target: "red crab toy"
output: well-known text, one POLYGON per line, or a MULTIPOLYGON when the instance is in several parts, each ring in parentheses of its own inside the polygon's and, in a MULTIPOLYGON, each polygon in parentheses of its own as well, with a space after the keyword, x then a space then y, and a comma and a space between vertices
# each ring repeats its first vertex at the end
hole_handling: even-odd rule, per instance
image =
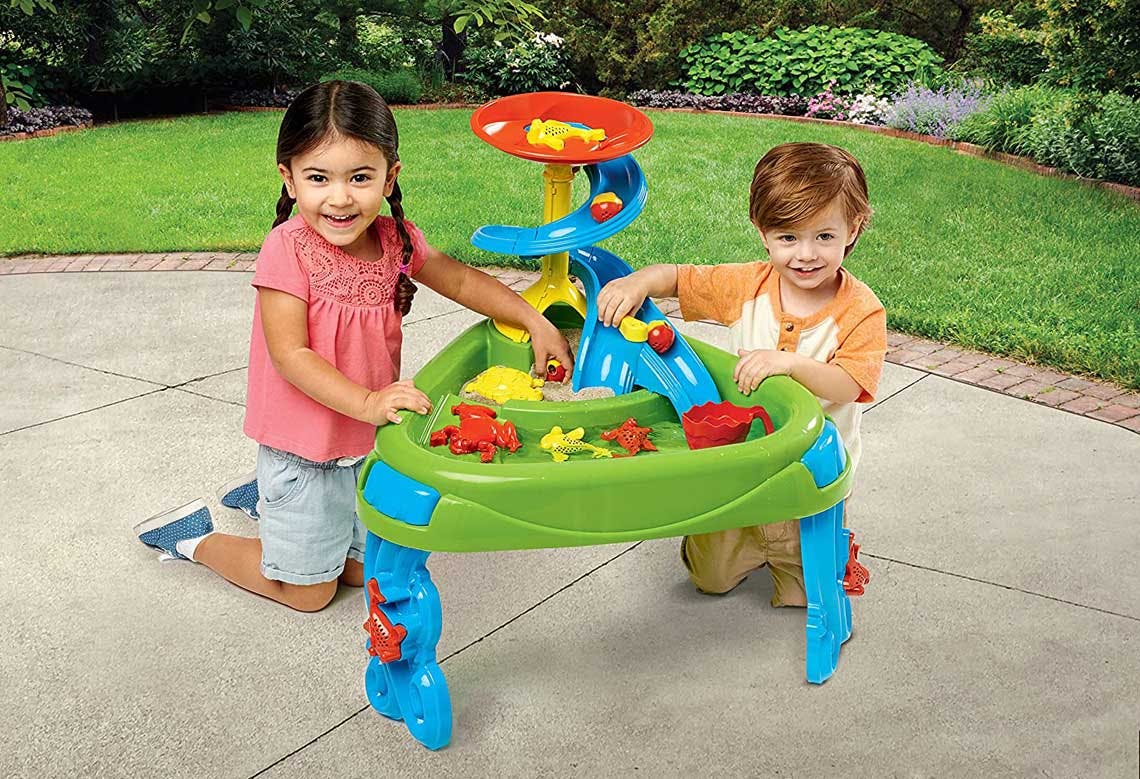
POLYGON ((629 452, 627 456, 634 456, 640 451, 658 451, 656 446, 649 439, 649 435, 652 431, 652 427, 638 427, 636 419, 631 417, 618 427, 601 433, 601 439, 608 441, 615 441, 629 452))
POLYGON ((402 658, 402 642, 407 635, 407 630, 403 625, 392 623, 378 605, 387 601, 380 591, 377 581, 374 577, 367 582, 367 590, 369 597, 369 616, 363 625, 370 638, 369 654, 378 657, 381 663, 395 662, 402 658))
POLYGON ((849 536, 849 555, 842 584, 846 593, 851 596, 856 596, 864 594, 864 587, 870 580, 869 570, 856 560, 861 545, 853 543, 854 533, 849 536))
POLYGON ((491 462, 498 448, 504 448, 513 453, 521 447, 514 424, 508 421, 500 422, 495 420, 496 412, 484 406, 469 404, 458 404, 450 409, 451 414, 459 417, 460 422, 459 426, 449 425, 431 434, 430 439, 431 446, 448 445, 451 452, 457 454, 479 453, 481 461, 485 463, 491 462))

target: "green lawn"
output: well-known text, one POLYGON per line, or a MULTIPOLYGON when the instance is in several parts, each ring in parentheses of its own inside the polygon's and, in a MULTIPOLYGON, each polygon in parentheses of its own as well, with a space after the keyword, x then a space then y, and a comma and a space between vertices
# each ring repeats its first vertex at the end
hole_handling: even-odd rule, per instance
MULTIPOLYGON (((606 245, 631 263, 746 261, 762 256, 762 248, 747 218, 747 188, 754 162, 772 145, 797 139, 844 145, 863 161, 876 217, 847 265, 881 296, 894 329, 1106 378, 1140 389, 1140 206, 1118 195, 1063 180, 1050 179, 944 149, 845 128, 724 116, 653 112, 657 135, 637 155, 648 177, 651 199, 637 222, 606 245)), ((265 112, 131 123, 50 138, 0 144, 0 254, 257 249, 272 221, 279 188, 272 154, 280 112, 265 112)), ((406 211, 436 246, 477 265, 502 261, 471 248, 468 237, 481 223, 537 223, 541 212, 540 166, 503 155, 478 141, 468 127, 468 111, 399 111, 406 211)))

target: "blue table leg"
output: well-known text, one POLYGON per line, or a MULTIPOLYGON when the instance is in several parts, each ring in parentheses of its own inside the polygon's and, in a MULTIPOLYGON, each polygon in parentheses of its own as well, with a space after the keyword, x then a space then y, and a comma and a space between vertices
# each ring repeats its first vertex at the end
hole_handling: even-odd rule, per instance
POLYGON ((368 533, 365 556, 366 605, 370 613, 364 626, 371 636, 365 644, 371 654, 365 674, 365 686, 369 703, 383 716, 404 721, 413 737, 430 749, 440 749, 450 741, 452 726, 452 711, 445 678, 436 661, 436 645, 441 634, 442 620, 439 596, 426 567, 428 552, 402 546, 368 533))
MULTIPOLYGON (((800 521, 801 551, 807 599, 806 650, 806 674, 809 682, 819 684, 830 678, 837 666, 841 645, 851 636, 852 616, 850 600, 842 585, 847 562, 850 532, 843 527, 844 501, 832 507, 800 521)), ((829 420, 821 436, 802 460, 811 472, 818 488, 830 484, 841 474, 845 464, 845 453, 837 431, 829 420)))

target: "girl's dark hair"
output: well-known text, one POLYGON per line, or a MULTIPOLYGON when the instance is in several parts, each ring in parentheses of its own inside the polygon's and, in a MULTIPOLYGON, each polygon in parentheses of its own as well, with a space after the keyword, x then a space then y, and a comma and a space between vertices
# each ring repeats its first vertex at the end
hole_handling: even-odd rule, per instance
MULTIPOLYGON (((398 133, 394 118, 386 102, 372 87, 359 82, 333 80, 311 86, 303 91, 287 109, 279 130, 276 149, 276 163, 289 167, 293 158, 313 150, 333 134, 354 138, 379 148, 389 167, 398 162, 398 133)), ((412 241, 405 224, 401 190, 397 181, 387 199, 402 245, 402 257, 395 295, 395 307, 404 315, 408 314, 417 288, 407 274, 413 251, 412 241)), ((273 227, 279 226, 290 218, 295 202, 283 183, 273 227)))

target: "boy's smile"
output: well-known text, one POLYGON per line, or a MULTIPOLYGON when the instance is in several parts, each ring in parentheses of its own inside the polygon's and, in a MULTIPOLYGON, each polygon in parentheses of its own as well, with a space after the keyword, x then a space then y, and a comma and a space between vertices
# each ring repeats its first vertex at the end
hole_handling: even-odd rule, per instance
POLYGON ((774 268, 781 278, 788 281, 808 299, 834 294, 838 285, 837 273, 844 259, 846 250, 858 236, 859 222, 848 223, 841 200, 837 198, 802 224, 761 230, 761 237, 774 268))
POLYGON ((368 230, 393 187, 400 168, 399 162, 390 167, 380 149, 371 144, 337 135, 328 139, 314 149, 292 159, 289 166, 278 165, 289 193, 297 202, 298 211, 309 225, 330 243, 361 259, 375 259, 375 248, 368 230))

